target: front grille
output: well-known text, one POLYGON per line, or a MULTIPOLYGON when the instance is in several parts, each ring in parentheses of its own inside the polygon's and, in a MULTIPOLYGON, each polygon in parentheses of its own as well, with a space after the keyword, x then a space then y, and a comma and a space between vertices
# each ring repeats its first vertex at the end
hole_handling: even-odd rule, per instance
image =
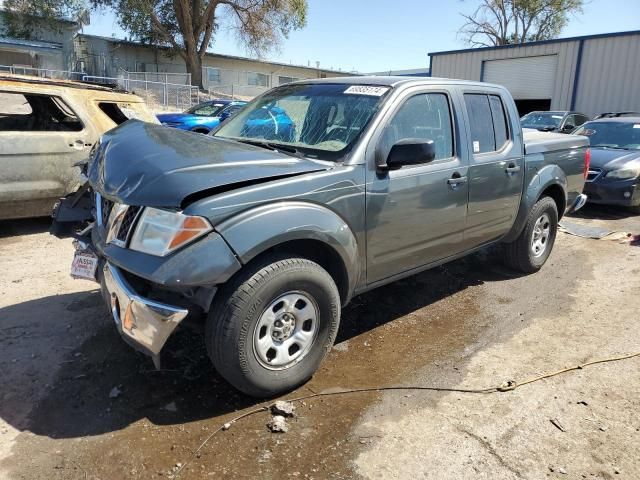
POLYGON ((97 223, 104 228, 107 243, 112 243, 121 247, 125 247, 138 217, 143 208, 139 206, 129 206, 116 203, 103 197, 97 193, 95 199, 97 223))
POLYGON ((114 202, 111 201, 101 196, 100 195, 101 209, 101 219, 102 225, 106 225, 114 205, 114 202))
POLYGON ((132 229, 134 223, 142 207, 136 206, 129 206, 123 218, 118 232, 116 236, 117 239, 125 243, 127 242, 130 233, 132 229))
POLYGON ((598 168, 590 168, 588 171, 586 181, 588 182, 592 182, 596 180, 601 174, 602 170, 598 168))

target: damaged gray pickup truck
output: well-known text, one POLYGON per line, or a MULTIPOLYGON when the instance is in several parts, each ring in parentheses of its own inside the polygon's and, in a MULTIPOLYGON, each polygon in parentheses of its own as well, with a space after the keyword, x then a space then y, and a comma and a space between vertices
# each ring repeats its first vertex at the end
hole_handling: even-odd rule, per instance
POLYGON ((490 244, 503 243, 506 263, 521 272, 532 273, 541 268, 553 248, 559 218, 567 211, 579 209, 587 199, 581 194, 589 161, 587 137, 521 131, 517 109, 507 90, 498 86, 454 80, 392 77, 357 77, 296 82, 267 91, 207 137, 132 120, 107 133, 92 153, 85 171, 89 181, 79 192, 61 200, 54 212, 53 233, 77 238, 72 275, 98 281, 119 332, 130 345, 151 355, 157 363, 164 343, 187 316, 205 323, 205 342, 215 368, 234 386, 252 396, 269 396, 297 387, 311 377, 332 346, 339 326, 341 307, 357 294, 460 257, 490 244), (284 130, 269 112, 278 106, 294 123, 284 130))

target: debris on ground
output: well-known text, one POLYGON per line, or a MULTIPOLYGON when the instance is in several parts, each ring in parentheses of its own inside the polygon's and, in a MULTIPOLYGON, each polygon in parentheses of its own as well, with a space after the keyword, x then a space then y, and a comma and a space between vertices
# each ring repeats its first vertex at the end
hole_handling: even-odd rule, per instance
POLYGON ((292 402, 284 401, 276 401, 271 407, 271 411, 273 415, 278 415, 286 417, 291 417, 295 416, 295 407, 292 402))
POLYGON ((566 432, 566 430, 563 426, 559 421, 560 420, 553 418, 555 419, 550 419, 550 422, 557 428, 562 432, 566 432))
POLYGON ((276 433, 285 433, 288 431, 289 427, 284 416, 280 415, 274 415, 268 423, 267 426, 271 432, 276 433))
POLYGON ((558 225, 560 231, 583 238, 602 239, 616 232, 608 229, 591 225, 586 225, 569 222, 563 219, 558 225))
POLYGON ((228 422, 224 424, 222 428, 225 431, 229 429, 230 427, 231 429, 231 424, 232 423, 228 422))
POLYGON ((113 399, 118 398, 121 394, 122 392, 118 386, 116 386, 112 388, 109 394, 109 398, 113 399))

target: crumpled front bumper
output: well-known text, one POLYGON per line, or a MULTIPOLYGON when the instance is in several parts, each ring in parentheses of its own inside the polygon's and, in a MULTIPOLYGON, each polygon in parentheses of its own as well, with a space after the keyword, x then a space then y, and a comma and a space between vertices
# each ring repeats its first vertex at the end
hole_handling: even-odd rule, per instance
POLYGON ((113 318, 120 333, 125 341, 135 348, 151 356, 156 367, 159 368, 160 362, 160 351, 171 334, 189 313, 187 309, 180 308, 145 298, 137 294, 118 268, 107 261, 103 267, 101 284, 105 298, 112 313, 113 318))

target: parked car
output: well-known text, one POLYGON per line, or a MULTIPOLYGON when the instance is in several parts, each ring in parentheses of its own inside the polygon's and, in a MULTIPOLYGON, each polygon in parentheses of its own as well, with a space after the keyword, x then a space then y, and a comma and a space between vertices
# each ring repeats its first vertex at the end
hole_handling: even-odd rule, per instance
POLYGON ((533 111, 520 118, 522 128, 529 128, 549 132, 570 133, 589 119, 587 115, 578 112, 566 111, 533 111))
POLYGON ((591 145, 592 156, 584 191, 587 195, 589 202, 600 204, 618 205, 628 207, 636 213, 640 213, 640 116, 634 117, 618 117, 604 118, 588 122, 581 126, 575 133, 589 138, 591 145))
POLYGON ((92 147, 103 133, 131 118, 136 118, 149 122, 157 121, 140 97, 131 94, 115 91, 107 88, 69 81, 45 79, 37 77, 0 74, 0 219, 9 219, 50 215, 54 204, 59 198, 77 189, 80 181, 78 170, 72 166, 77 162, 86 159, 92 147))
POLYGON ((640 117, 640 112, 628 111, 622 111, 618 112, 608 112, 599 114, 594 117, 594 120, 605 118, 629 117, 640 117))
POLYGON ((73 275, 98 281, 123 339, 152 356, 158 366, 163 344, 190 312, 197 322, 201 312, 206 314, 205 342, 215 367, 233 386, 253 396, 268 396, 294 388, 312 376, 335 340, 342 307, 355 295, 465 255, 487 245, 503 243, 506 263, 527 274, 540 270, 553 249, 559 217, 584 205, 583 187, 588 161, 588 139, 582 136, 529 132, 523 138, 515 104, 505 87, 455 80, 397 77, 352 77, 298 82, 267 91, 208 137, 196 137, 140 122, 126 124, 104 136, 88 165, 86 189, 62 201, 57 211, 58 221, 75 216, 78 248, 72 266, 73 275), (275 106, 283 110, 295 126, 293 138, 272 138, 273 130, 252 130, 252 120, 275 106))
POLYGON ((273 105, 267 105, 261 108, 252 110, 245 118, 241 135, 247 138, 257 138, 290 142, 294 141, 295 137, 295 124, 283 108, 273 105))
POLYGON ((180 129, 192 131, 198 133, 207 134, 218 126, 221 122, 246 105, 244 101, 220 100, 205 101, 181 113, 170 113, 158 114, 157 118, 163 125, 180 129))

